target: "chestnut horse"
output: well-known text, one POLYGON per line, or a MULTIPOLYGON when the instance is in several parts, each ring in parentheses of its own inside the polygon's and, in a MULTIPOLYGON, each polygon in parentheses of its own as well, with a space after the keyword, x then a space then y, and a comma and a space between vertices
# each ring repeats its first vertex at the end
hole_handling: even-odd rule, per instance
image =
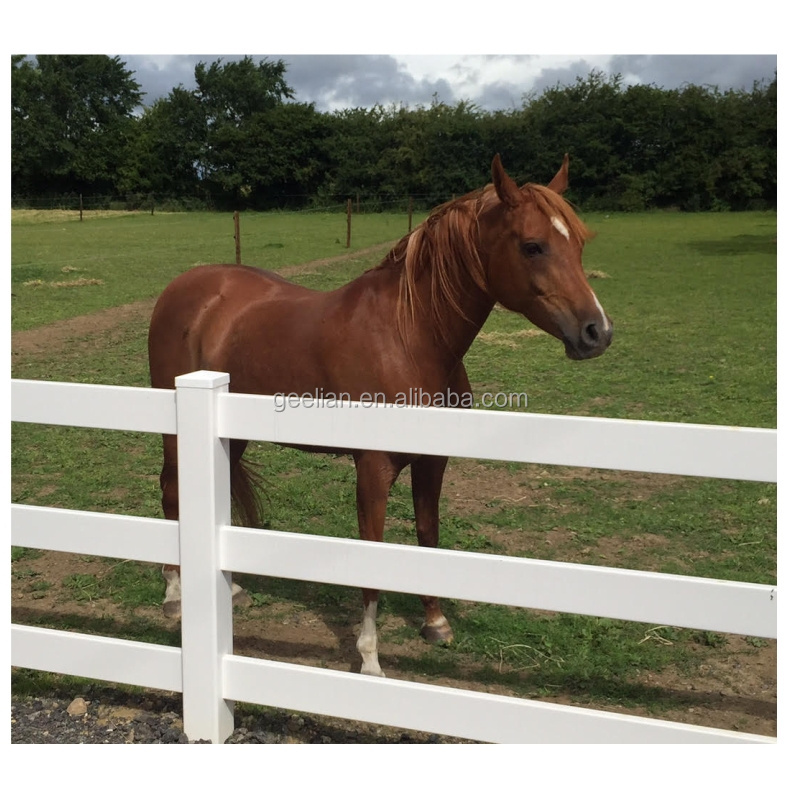
MULTIPOLYGON (((239 393, 358 397, 362 395, 398 397, 411 388, 468 405, 471 389, 462 360, 496 302, 505 306, 563 342, 567 357, 577 360, 600 356, 612 341, 612 325, 585 278, 580 256, 589 232, 561 195, 567 187, 568 157, 548 186, 528 184, 518 187, 495 156, 491 166, 492 184, 436 208, 429 218, 397 243, 381 264, 334 291, 320 292, 298 286, 273 273, 246 266, 222 265, 199 266, 180 275, 166 288, 155 306, 148 335, 152 386, 173 389, 175 376, 203 369, 230 373, 230 391, 239 393)), ((401 470, 410 464, 418 544, 436 548, 439 535, 439 499, 447 457, 354 450, 358 526, 362 540, 382 541, 388 494, 401 470)), ((245 525, 260 525, 251 475, 241 460, 247 441, 230 442, 233 500, 245 525)), ((378 659, 376 622, 378 590, 363 589, 363 621, 356 647, 362 656, 362 674, 383 675, 378 659)), ((162 507, 167 519, 178 519, 177 437, 163 436, 162 507)), ((427 641, 449 642, 454 636, 436 597, 421 597, 426 618, 421 633, 427 641)), ((167 617, 180 616, 180 568, 165 564, 166 595, 163 607, 167 617)), ((235 599, 247 596, 234 584, 235 599)))

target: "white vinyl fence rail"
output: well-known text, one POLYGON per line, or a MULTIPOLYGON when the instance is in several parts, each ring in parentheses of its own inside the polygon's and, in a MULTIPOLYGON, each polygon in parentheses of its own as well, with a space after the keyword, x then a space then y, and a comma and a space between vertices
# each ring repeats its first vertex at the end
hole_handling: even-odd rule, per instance
POLYGON ((189 738, 223 742, 233 730, 233 703, 240 701, 498 743, 687 742, 775 742, 774 738, 573 707, 233 655, 231 571, 607 617, 770 638, 777 638, 777 587, 599 567, 234 527, 230 523, 228 440, 232 438, 333 446, 772 482, 777 480, 777 430, 436 408, 277 403, 274 397, 229 394, 227 374, 200 371, 176 378, 176 390, 12 380, 12 421, 178 434, 181 522, 13 504, 12 545, 158 563, 182 564, 182 646, 177 648, 12 624, 11 665, 183 693, 184 729, 189 738))

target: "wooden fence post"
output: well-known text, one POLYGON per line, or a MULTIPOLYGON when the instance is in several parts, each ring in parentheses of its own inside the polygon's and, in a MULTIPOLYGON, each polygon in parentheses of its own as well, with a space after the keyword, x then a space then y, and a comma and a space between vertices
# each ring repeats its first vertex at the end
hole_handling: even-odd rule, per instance
POLYGON ((413 201, 412 196, 409 196, 408 209, 408 231, 411 232, 412 228, 413 201))
POLYGON ((234 218, 234 228, 235 250, 235 264, 241 264, 241 254, 240 231, 239 211, 238 210, 234 212, 233 220, 234 218))
POLYGON ((83 193, 79 194, 79 221, 83 222, 83 205, 82 194, 83 193))
POLYGON ((347 204, 347 229, 346 244, 346 248, 350 248, 351 242, 351 235, 352 213, 352 200, 348 197, 347 204))
POLYGON ((222 693, 222 657, 233 653, 231 573, 220 571, 218 564, 218 533, 220 525, 231 525, 229 440, 217 437, 217 397, 228 390, 229 374, 202 370, 175 378, 176 389, 179 497, 193 499, 181 505, 179 517, 182 610, 181 627, 183 711, 185 733, 191 740, 204 739, 221 744, 234 729, 233 702, 225 700, 222 693))

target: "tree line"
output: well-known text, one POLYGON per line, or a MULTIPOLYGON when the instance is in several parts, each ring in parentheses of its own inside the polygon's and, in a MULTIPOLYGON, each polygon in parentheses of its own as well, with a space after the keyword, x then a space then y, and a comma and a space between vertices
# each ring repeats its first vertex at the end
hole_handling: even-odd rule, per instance
POLYGON ((519 181, 546 182, 557 169, 565 152, 570 152, 571 200, 585 210, 639 210, 670 207, 685 210, 775 209, 777 201, 777 75, 744 91, 692 85, 669 90, 650 85, 625 85, 620 77, 596 71, 571 83, 524 95, 519 108, 489 112, 469 102, 446 104, 434 97, 429 107, 394 105, 320 113, 312 103, 295 102, 282 60, 198 63, 193 90, 180 85, 142 110, 142 91, 133 74, 118 57, 95 55, 12 56, 12 196, 17 204, 43 194, 101 194, 172 201, 177 207, 231 209, 324 206, 358 196, 364 208, 385 198, 419 198, 418 205, 431 206, 486 184, 493 155, 499 151, 508 172, 519 181))

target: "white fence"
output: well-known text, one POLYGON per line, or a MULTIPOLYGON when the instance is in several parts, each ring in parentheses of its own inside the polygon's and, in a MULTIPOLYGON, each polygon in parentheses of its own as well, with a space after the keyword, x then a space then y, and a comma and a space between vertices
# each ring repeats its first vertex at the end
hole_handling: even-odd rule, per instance
POLYGON ((773 586, 404 546, 230 526, 228 440, 232 438, 384 450, 773 482, 777 481, 776 430, 449 409, 378 407, 278 407, 272 397, 229 394, 226 374, 201 371, 176 378, 176 391, 12 380, 12 421, 179 434, 181 522, 13 504, 12 545, 152 562, 181 564, 183 608, 181 649, 12 624, 11 665, 184 693, 184 728, 189 738, 223 742, 233 730, 233 702, 241 701, 499 743, 684 742, 775 742, 773 738, 560 705, 237 656, 233 655, 230 573, 239 572, 576 613, 771 638, 777 638, 777 588, 773 586))

